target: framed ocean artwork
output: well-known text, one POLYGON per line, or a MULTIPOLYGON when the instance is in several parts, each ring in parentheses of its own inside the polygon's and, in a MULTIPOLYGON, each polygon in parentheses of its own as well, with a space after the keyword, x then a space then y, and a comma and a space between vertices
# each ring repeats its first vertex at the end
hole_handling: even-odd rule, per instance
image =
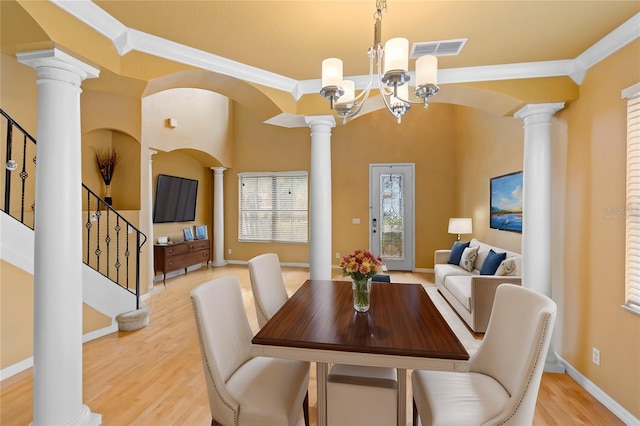
POLYGON ((523 207, 522 200, 523 178, 523 171, 516 172, 496 177, 490 179, 490 228, 507 231, 522 233, 523 207))

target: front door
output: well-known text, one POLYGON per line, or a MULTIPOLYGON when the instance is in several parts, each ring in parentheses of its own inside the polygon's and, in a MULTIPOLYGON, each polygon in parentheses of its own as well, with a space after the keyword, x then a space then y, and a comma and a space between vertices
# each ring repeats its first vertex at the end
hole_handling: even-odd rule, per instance
POLYGON ((415 253, 414 242, 414 164, 410 163, 400 164, 370 164, 370 246, 373 254, 381 257, 388 270, 413 270, 415 253))

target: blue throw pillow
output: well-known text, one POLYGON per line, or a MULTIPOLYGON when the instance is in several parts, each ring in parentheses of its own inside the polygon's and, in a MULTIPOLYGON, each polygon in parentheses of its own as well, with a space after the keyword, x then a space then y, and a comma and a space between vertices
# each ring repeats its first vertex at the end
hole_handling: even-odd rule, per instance
POLYGON ((451 250, 450 255, 448 262, 450 264, 459 265, 463 252, 465 248, 469 247, 470 242, 462 243, 464 242, 455 242, 451 250))
POLYGON ((480 271, 480 275, 494 275, 501 262, 506 258, 506 253, 497 253, 491 249, 490 249, 489 253, 485 259, 481 267, 480 271))

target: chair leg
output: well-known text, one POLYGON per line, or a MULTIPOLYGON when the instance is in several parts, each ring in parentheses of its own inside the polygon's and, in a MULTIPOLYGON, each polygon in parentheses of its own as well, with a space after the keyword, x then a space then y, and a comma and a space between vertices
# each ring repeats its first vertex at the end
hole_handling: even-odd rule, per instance
POLYGON ((310 426, 309 419, 309 399, 308 392, 307 392, 304 399, 303 404, 303 413, 305 424, 305 426, 310 426))
POLYGON ((413 419, 412 424, 414 426, 418 426, 418 415, 417 406, 415 401, 416 400, 412 398, 413 406, 413 416, 412 414, 413 419))

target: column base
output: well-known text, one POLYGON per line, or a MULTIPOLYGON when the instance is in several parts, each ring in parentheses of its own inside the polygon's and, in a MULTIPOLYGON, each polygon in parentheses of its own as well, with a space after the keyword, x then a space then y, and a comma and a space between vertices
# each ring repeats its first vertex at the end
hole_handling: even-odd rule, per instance
MULTIPOLYGON (((65 426, 100 426, 102 423, 102 418, 101 414, 91 412, 88 406, 83 404, 81 412, 78 416, 66 423, 65 422, 65 426)), ((33 422, 29 426, 36 426, 33 422)))
POLYGON ((212 266, 224 266, 228 264, 226 260, 220 260, 222 261, 216 260, 215 259, 212 263, 212 266))

